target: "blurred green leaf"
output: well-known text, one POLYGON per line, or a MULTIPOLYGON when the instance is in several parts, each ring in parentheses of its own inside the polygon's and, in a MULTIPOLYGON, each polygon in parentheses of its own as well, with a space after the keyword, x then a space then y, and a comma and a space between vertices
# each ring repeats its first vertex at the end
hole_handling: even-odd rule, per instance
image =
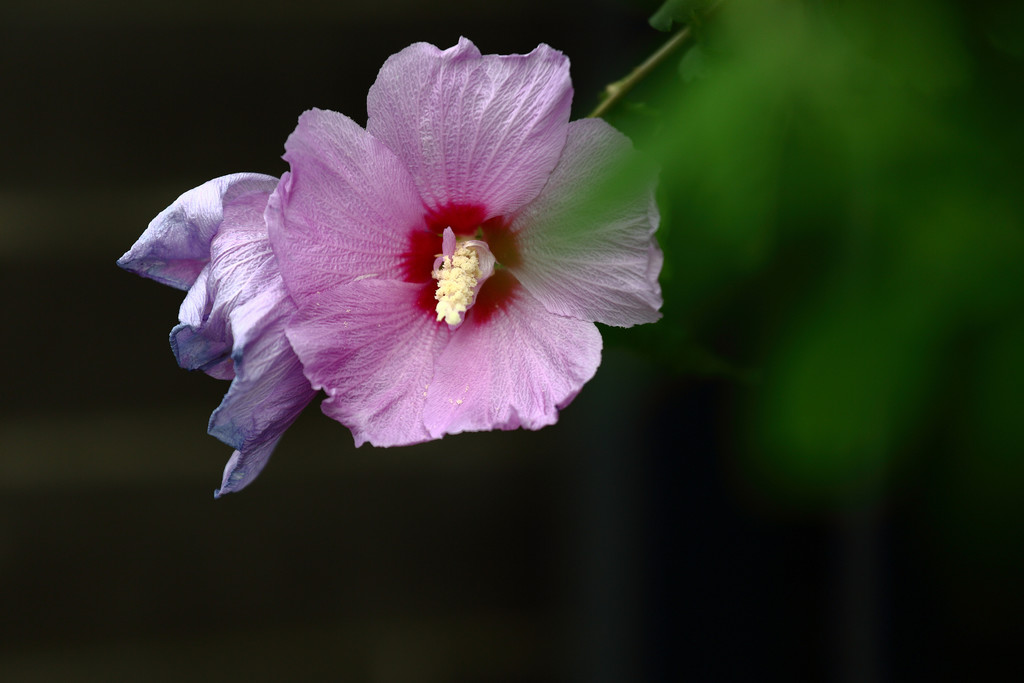
POLYGON ((1019 126, 1021 105, 1009 97, 1021 75, 1005 68, 958 17, 950 3, 901 0, 830 5, 772 0, 731 0, 703 28, 716 49, 691 54, 685 84, 672 67, 657 73, 635 96, 647 103, 645 119, 621 107, 611 118, 662 164, 660 243, 665 251, 665 319, 652 327, 663 341, 643 348, 669 350, 695 367, 693 349, 704 349, 725 368, 750 368, 730 376, 758 377, 733 420, 752 478, 785 495, 825 501, 875 491, 923 455, 935 430, 963 431, 979 442, 1008 441, 1018 430, 1009 422, 1024 385, 988 380, 973 384, 972 404, 990 406, 983 419, 963 396, 943 393, 958 373, 997 376, 957 350, 967 337, 978 348, 1003 348, 994 342, 1024 311, 1024 291, 1018 271, 1024 258, 1024 209, 1019 198, 1024 137, 1019 126), (951 411, 965 418, 933 423, 951 411))
POLYGON ((703 50, 698 44, 686 52, 679 64, 679 73, 680 77, 684 83, 688 83, 692 81, 705 78, 710 74, 706 62, 703 50))
POLYGON ((988 39, 997 49, 1018 60, 1024 59, 1024 3, 1016 2, 1000 3, 984 8, 983 20, 988 39))
POLYGON ((650 25, 660 31, 670 31, 674 23, 686 23, 713 4, 713 0, 666 0, 656 12, 649 19, 650 25))

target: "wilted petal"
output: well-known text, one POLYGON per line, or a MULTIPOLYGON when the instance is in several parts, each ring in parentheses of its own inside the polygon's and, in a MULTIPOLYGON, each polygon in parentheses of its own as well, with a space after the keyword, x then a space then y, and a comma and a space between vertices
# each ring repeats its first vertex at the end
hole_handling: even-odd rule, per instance
POLYGON ((222 323, 216 322, 212 325, 205 325, 213 309, 214 295, 209 284, 211 266, 207 263, 187 293, 179 310, 180 323, 172 329, 169 338, 172 351, 181 367, 190 370, 201 370, 219 379, 233 379, 234 373, 230 357, 231 340, 222 323))
POLYGON ((314 394, 284 333, 285 324, 295 309, 280 287, 275 291, 269 291, 232 312, 232 325, 237 335, 232 355, 235 369, 235 378, 225 398, 210 419, 210 433, 231 446, 244 451, 250 444, 266 441, 274 432, 282 432, 298 413, 314 394))
POLYGON ((434 359, 450 335, 447 326, 438 324, 431 313, 432 291, 419 284, 370 278, 342 285, 307 298, 288 327, 288 336, 305 369, 307 376, 315 388, 323 388, 329 397, 321 406, 325 413, 350 428, 357 446, 367 441, 377 446, 404 445, 428 440, 430 436, 422 424, 422 412, 433 370, 434 359))
POLYGON ((520 281, 553 313, 623 327, 658 320, 662 300, 658 279, 663 257, 654 237, 659 218, 653 194, 656 173, 634 152, 628 139, 599 118, 572 122, 563 154, 542 193, 516 216, 509 229, 514 233, 520 261, 510 267, 520 281))
POLYGON ((295 310, 279 280, 277 284, 263 289, 258 295, 231 311, 230 322, 235 341, 232 356, 236 375, 225 398, 211 416, 209 433, 237 449, 226 471, 220 494, 239 490, 248 484, 261 470, 278 440, 315 395, 284 333, 285 324, 295 310))
POLYGON ((481 298, 462 326, 456 331, 436 362, 424 412, 424 421, 432 438, 467 431, 524 428, 536 429, 556 422, 559 409, 568 404, 595 373, 600 361, 602 341, 594 323, 556 315, 549 312, 506 272, 495 275, 481 291, 481 298), (503 290, 500 302, 483 301, 484 294, 493 286, 503 290))
POLYGON ((262 189, 235 196, 222 207, 222 220, 208 248, 210 262, 202 270, 186 296, 179 311, 180 324, 171 331, 171 346, 181 367, 201 370, 220 378, 232 379, 230 355, 235 344, 229 318, 233 310, 270 289, 275 289, 284 296, 274 254, 271 249, 263 216, 270 190, 262 189))
POLYGON ((572 95, 568 58, 544 44, 527 55, 482 55, 471 42, 462 37, 457 46, 444 51, 425 43, 417 43, 388 58, 368 94, 368 132, 391 147, 410 171, 429 210, 438 214, 452 207, 483 206, 484 218, 511 213, 535 197, 540 192, 564 145, 572 95))
POLYGON ((390 150, 347 117, 335 112, 312 110, 301 115, 297 128, 287 140, 285 158, 291 166, 271 199, 265 216, 283 277, 296 301, 341 282, 368 275, 397 278, 402 277, 409 232, 414 229, 422 229, 424 209, 407 170, 390 150))
POLYGON ((187 193, 153 222, 143 237, 122 261, 127 268, 175 286, 187 281, 190 287, 179 311, 180 324, 171 331, 171 346, 181 366, 191 369, 201 369, 215 377, 233 380, 229 391, 210 419, 210 433, 236 449, 225 472, 223 484, 216 495, 239 490, 248 484, 263 467, 278 440, 314 395, 284 334, 284 325, 296 308, 285 289, 271 248, 264 218, 267 201, 278 180, 270 177, 241 174, 215 180, 187 193))
POLYGON ((235 450, 224 468, 221 487, 215 490, 214 497, 219 498, 224 494, 237 492, 244 488, 255 479, 265 466, 277 444, 279 437, 261 444, 245 453, 235 450))
POLYGON ((223 207, 238 197, 254 192, 270 193, 278 182, 276 178, 260 174, 242 173, 216 178, 183 194, 152 221, 139 239, 117 262, 120 267, 182 290, 190 288, 210 258, 210 244, 223 219, 223 207))

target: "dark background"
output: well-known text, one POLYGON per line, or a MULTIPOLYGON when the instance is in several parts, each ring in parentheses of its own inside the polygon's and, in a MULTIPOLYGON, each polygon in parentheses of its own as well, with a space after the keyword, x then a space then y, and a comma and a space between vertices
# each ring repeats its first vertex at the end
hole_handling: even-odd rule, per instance
MULTIPOLYGON (((118 270, 113 263, 173 198, 211 178, 240 170, 281 174, 283 143, 305 108, 332 108, 365 122, 365 95, 385 57, 420 39, 446 48, 465 34, 486 53, 526 52, 544 41, 571 56, 576 118, 592 110, 605 83, 622 76, 666 39, 646 24, 656 2, 316 2, 5 2, 0 12, 0 135, 0 286, 4 292, 0 408, 0 681, 352 680, 377 681, 939 680, 999 668, 1020 608, 1019 429, 1019 346, 992 331, 1022 310, 1019 296, 944 337, 923 395, 878 467, 859 468, 823 493, 786 469, 764 468, 759 427, 771 414, 774 359, 802 346, 780 332, 833 261, 835 243, 819 236, 793 238, 743 274, 702 279, 684 291, 680 270, 722 257, 700 234, 715 218, 693 212, 694 231, 677 229, 682 204, 701 206, 707 188, 685 183, 687 171, 666 166, 664 244, 679 254, 666 278, 667 319, 647 332, 609 335, 603 367, 555 426, 541 431, 462 435, 406 449, 353 449, 349 432, 311 407, 286 435, 262 477, 246 492, 212 500, 230 449, 203 432, 227 385, 177 368, 166 343, 182 294, 118 270), (957 401, 974 387, 975 368, 995 348, 1017 365, 997 365, 996 437, 982 440, 957 401), (687 360, 666 364, 665 347, 687 360)), ((974 68, 964 78, 977 102, 1018 122, 1019 102, 985 100, 1021 73, 983 44, 984 31, 953 12, 974 68)), ((724 185, 725 204, 748 206, 742 185, 724 185)), ((645 113, 629 107, 624 129, 642 130, 645 113)), ((851 410, 823 399, 820 416, 851 410)), ((993 182, 1018 187, 992 162, 993 182)), ((999 291, 1018 291, 1017 281, 1002 280, 999 291)))

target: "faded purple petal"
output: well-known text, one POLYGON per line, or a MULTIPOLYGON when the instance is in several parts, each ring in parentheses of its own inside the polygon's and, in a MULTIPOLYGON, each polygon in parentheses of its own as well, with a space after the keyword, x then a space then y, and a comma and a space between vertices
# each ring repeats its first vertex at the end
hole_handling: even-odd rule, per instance
POLYGON ((242 173, 216 178, 183 194, 152 221, 139 239, 117 262, 120 267, 179 289, 190 288, 209 259, 211 241, 223 219, 223 207, 238 197, 256 191, 271 192, 278 182, 276 178, 258 174, 242 173))
POLYGON ((283 293, 274 255, 270 247, 263 216, 270 191, 264 189, 237 196, 222 207, 222 223, 217 227, 208 252, 210 261, 200 273, 179 309, 180 324, 171 332, 171 346, 180 365, 188 369, 201 369, 217 377, 230 379, 230 357, 233 341, 228 319, 232 311, 269 288, 277 287, 283 293))
POLYGON ((188 291, 179 311, 180 323, 173 328, 170 334, 171 347, 180 367, 191 370, 201 370, 219 379, 230 380, 234 378, 233 364, 230 357, 231 340, 222 323, 209 326, 203 324, 209 319, 213 306, 215 293, 211 291, 209 281, 211 268, 208 263, 200 273, 193 285, 188 291))
POLYGON ((171 285, 191 285, 179 311, 180 323, 171 332, 171 346, 182 368, 201 369, 217 378, 233 380, 225 398, 210 418, 209 433, 236 449, 225 471, 221 488, 214 495, 240 490, 256 476, 267 461, 277 441, 315 394, 285 336, 284 325, 296 309, 283 284, 270 243, 264 218, 267 201, 278 180, 265 176, 241 174, 213 180, 183 195, 173 206, 161 213, 121 263, 127 268, 171 285))
POLYGON ((471 311, 463 325, 455 332, 437 360, 424 409, 424 421, 432 438, 467 431, 525 428, 536 429, 556 422, 559 409, 567 405, 594 374, 600 362, 602 344, 600 334, 593 323, 556 315, 549 312, 521 286, 515 285, 505 294, 500 305, 482 321, 471 311))
POLYGON ((230 324, 234 334, 234 349, 232 355, 236 375, 227 394, 210 419, 209 433, 237 449, 226 469, 222 486, 216 495, 237 491, 245 487, 262 469, 284 431, 291 425, 315 394, 305 377, 300 363, 285 337, 285 324, 295 310, 279 278, 276 283, 262 289, 259 294, 230 312, 230 324))
POLYGON ((311 110, 301 115, 297 128, 287 140, 285 158, 291 165, 271 199, 266 216, 272 242, 289 292, 299 302, 312 294, 341 282, 363 276, 399 278, 403 275, 403 255, 407 248, 409 231, 423 226, 424 209, 407 170, 390 150, 347 117, 331 111, 311 110))
POLYGON ((245 453, 235 450, 226 465, 223 473, 221 487, 215 490, 214 497, 219 498, 225 494, 239 491, 252 482, 264 467, 277 444, 278 438, 263 443, 245 453))
POLYGON ((527 55, 482 55, 471 42, 462 37, 458 45, 443 52, 431 44, 417 43, 388 58, 368 94, 368 131, 395 151, 412 174, 424 202, 433 213, 457 206, 483 206, 485 218, 511 213, 537 196, 555 165, 565 141, 572 96, 568 59, 561 53, 543 44, 527 55))
POLYGON ((325 413, 350 428, 357 446, 368 441, 377 446, 406 445, 430 439, 422 421, 423 406, 433 370, 434 359, 450 336, 447 327, 436 322, 430 310, 423 307, 424 285, 371 278, 345 284, 307 298, 288 327, 288 336, 314 388, 323 388, 330 397, 321 404, 325 413))
POLYGON ((509 267, 520 281, 552 313, 619 326, 627 326, 659 320, 662 301, 658 279, 663 257, 653 236, 660 220, 653 194, 655 179, 653 169, 645 168, 626 137, 599 118, 572 122, 563 154, 542 193, 516 216, 509 228, 515 234, 521 261, 509 267))

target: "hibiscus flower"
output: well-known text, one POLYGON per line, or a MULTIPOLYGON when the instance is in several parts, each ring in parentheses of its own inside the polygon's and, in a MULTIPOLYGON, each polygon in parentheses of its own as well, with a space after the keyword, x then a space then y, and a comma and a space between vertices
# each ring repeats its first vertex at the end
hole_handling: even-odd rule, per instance
POLYGON ((326 391, 322 411, 351 429, 356 443, 389 446, 417 443, 460 432, 549 426, 594 374, 601 360, 601 336, 594 322, 623 327, 657 320, 662 299, 657 279, 663 259, 654 237, 659 218, 653 197, 654 173, 645 171, 638 184, 616 182, 618 169, 637 164, 628 140, 602 120, 569 121, 572 94, 568 58, 544 44, 527 55, 483 55, 466 39, 445 52, 429 44, 415 44, 387 59, 368 95, 368 122, 365 129, 340 113, 318 110, 306 112, 285 145, 289 168, 269 199, 265 218, 281 277, 296 309, 284 329, 312 387, 326 391))
POLYGON ((659 319, 661 253, 653 236, 659 219, 653 197, 654 173, 638 161, 627 139, 601 120, 568 121, 572 92, 566 56, 543 44, 528 55, 483 55, 466 39, 447 51, 417 43, 388 59, 369 93, 366 130, 338 112, 306 111, 285 147, 291 170, 280 179, 254 174, 225 175, 188 192, 155 218, 137 243, 118 262, 123 268, 187 291, 170 343, 180 365, 233 381, 226 397, 210 418, 209 432, 234 448, 217 495, 242 489, 260 472, 284 432, 320 388, 327 393, 322 410, 351 429, 356 442, 385 446, 412 444, 460 432, 549 426, 594 374, 600 362, 601 337, 594 323, 627 326, 659 319), (622 182, 624 168, 632 170, 631 182, 622 182))
POLYGON ((171 347, 181 367, 201 370, 214 377, 233 381, 226 395, 209 420, 209 433, 236 449, 227 464, 217 496, 242 489, 260 473, 281 436, 315 394, 285 336, 284 325, 296 310, 284 287, 268 237, 263 216, 269 196, 279 181, 273 177, 253 174, 236 174, 212 180, 182 195, 154 219, 134 246, 117 263, 123 268, 188 292, 179 312, 180 323, 170 332, 171 347))

